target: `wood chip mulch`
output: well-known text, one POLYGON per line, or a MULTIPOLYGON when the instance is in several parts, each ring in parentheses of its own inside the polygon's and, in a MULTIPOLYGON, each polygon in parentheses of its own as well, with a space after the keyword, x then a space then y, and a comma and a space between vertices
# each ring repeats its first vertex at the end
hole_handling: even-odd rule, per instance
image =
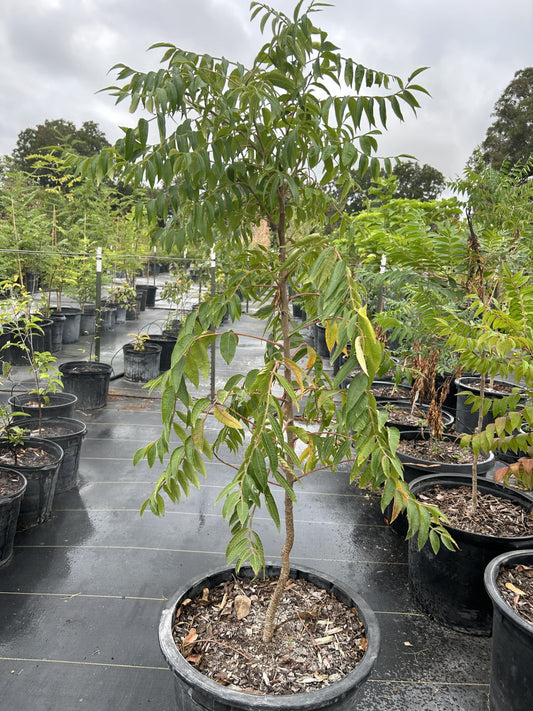
POLYGON ((397 450, 403 454, 422 460, 436 462, 460 464, 472 464, 474 460, 474 455, 471 449, 461 447, 459 441, 445 439, 439 440, 432 438, 426 439, 401 439, 398 446, 397 450))
POLYGON ((10 449, 3 447, 0 451, 0 465, 9 466, 14 466, 18 465, 31 467, 36 466, 42 466, 50 463, 54 460, 53 456, 43 449, 31 447, 32 448, 16 447, 16 461, 14 454, 10 449))
POLYGON ((202 595, 193 600, 184 600, 177 610, 172 634, 177 648, 189 663, 210 678, 225 686, 252 693, 281 695, 299 693, 321 688, 339 680, 355 668, 362 658, 367 647, 365 632, 354 608, 349 609, 332 595, 304 580, 289 580, 278 611, 276 632, 272 642, 266 645, 262 639, 262 625, 270 596, 277 582, 271 578, 253 580, 234 578, 210 590, 205 588, 202 595))
POLYGON ((466 486, 451 488, 436 485, 417 494, 417 498, 423 502, 436 505, 449 519, 451 526, 469 532, 491 536, 502 537, 517 537, 533 535, 533 518, 531 512, 518 503, 508 499, 490 494, 478 492, 478 507, 473 511, 471 500, 471 488, 466 486))
POLYGON ((533 625, 533 567, 520 564, 512 567, 502 567, 497 578, 496 583, 500 593, 504 600, 528 623, 533 625))

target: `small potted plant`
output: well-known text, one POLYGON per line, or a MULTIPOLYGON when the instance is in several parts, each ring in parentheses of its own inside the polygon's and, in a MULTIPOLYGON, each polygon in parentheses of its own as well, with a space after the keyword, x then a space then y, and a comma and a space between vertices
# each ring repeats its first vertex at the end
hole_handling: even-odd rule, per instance
POLYGON ((148 334, 142 332, 128 334, 133 337, 133 341, 123 346, 124 364, 124 379, 134 382, 141 382, 145 383, 157 377, 160 371, 160 367, 161 345, 150 342, 150 338, 148 334))

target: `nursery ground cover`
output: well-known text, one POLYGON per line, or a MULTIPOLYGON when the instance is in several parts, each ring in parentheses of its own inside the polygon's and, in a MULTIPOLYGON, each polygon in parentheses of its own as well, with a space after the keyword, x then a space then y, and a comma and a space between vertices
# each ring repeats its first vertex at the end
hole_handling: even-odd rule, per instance
MULTIPOLYGON (((228 480, 228 472, 218 463, 209 464, 207 484, 180 507, 170 508, 164 518, 156 518, 147 512, 140 520, 139 509, 158 473, 143 462, 134 468, 131 459, 136 448, 157 436, 159 401, 142 387, 119 378, 111 383, 108 405, 103 410, 75 414, 87 423, 88 433, 83 445, 79 487, 58 496, 51 522, 17 535, 14 560, 0 572, 0 690, 3 706, 24 711, 105 711, 109 709, 170 711, 173 707, 172 679, 158 650, 157 629, 160 610, 180 582, 223 565, 227 527, 214 500, 228 480)), ((478 711, 486 708, 489 676, 490 640, 444 630, 415 609, 407 593, 407 546, 384 525, 377 496, 349 485, 346 471, 331 476, 323 471, 307 476, 298 496, 294 560, 352 584, 376 612, 383 637, 376 667, 362 690, 361 707, 369 710, 397 709, 478 711)), ((167 315, 164 307, 144 311, 139 321, 122 325, 102 337, 102 360, 108 363, 133 330, 145 330, 167 315)), ((269 561, 276 563, 280 541, 267 515, 258 523, 269 561)), ((240 358, 253 364, 262 354, 256 343, 241 346, 240 358)), ((62 351, 60 360, 79 358, 83 342, 62 351)), ((226 365, 217 361, 216 386, 230 374, 226 365)), ((120 356, 115 356, 116 372, 120 372, 120 356)), ((249 331, 250 315, 242 316, 249 331)))

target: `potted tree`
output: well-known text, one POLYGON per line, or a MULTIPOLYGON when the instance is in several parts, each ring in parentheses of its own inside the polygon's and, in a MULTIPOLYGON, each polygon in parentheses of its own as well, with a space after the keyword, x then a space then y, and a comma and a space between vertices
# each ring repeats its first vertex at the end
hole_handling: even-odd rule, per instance
POLYGON ((160 367, 161 345, 149 342, 149 336, 145 333, 130 334, 134 339, 133 341, 123 346, 124 364, 124 378, 129 381, 146 383, 159 375, 160 367))
MULTIPOLYGON (((157 114, 162 138, 155 146, 148 145, 148 121, 143 117, 111 151, 83 163, 82 170, 95 176, 119 170, 126 181, 146 175, 151 185, 160 179, 167 189, 145 207, 154 227, 153 238, 181 250, 188 240, 219 246, 232 266, 223 292, 203 302, 182 324, 169 370, 151 384, 162 389, 162 435, 135 453, 135 463, 145 456, 150 464, 170 458, 142 512, 148 507, 157 515, 164 513, 164 494, 176 502, 205 474, 203 457, 223 457, 226 450, 243 454, 220 498, 232 532, 226 556, 240 571, 249 559, 248 575, 259 574, 266 564, 254 514, 263 503, 276 525, 282 526, 275 490, 283 493, 285 540, 263 626, 262 642, 275 651, 276 612, 290 579, 305 577, 336 593, 334 582, 296 569, 289 560, 294 537, 293 509, 298 485, 311 470, 351 461, 351 479, 375 486, 384 485, 384 505, 401 489, 410 503, 412 534, 451 545, 434 508, 427 508, 409 496, 395 452, 396 438, 386 427, 367 388, 381 365, 383 349, 377 340, 352 271, 318 230, 332 202, 324 186, 332 180, 349 187, 352 169, 379 171, 375 129, 363 130, 363 120, 384 122, 388 108, 401 116, 400 103, 417 108, 415 73, 405 82, 345 59, 311 19, 321 4, 312 2, 304 13, 299 2, 292 18, 254 1, 251 14, 272 27, 272 38, 261 48, 251 68, 164 45, 166 66, 151 85, 148 76, 119 65, 119 86, 112 88, 119 100, 128 99, 157 114), (242 311, 239 292, 259 304, 256 316, 264 321, 265 367, 233 376, 211 399, 197 394, 201 376, 209 377, 208 347, 217 342, 225 361, 232 362, 243 334, 231 329, 219 334, 215 330, 228 309, 232 320, 242 311), (315 350, 305 343, 289 312, 289 284, 297 294, 305 277, 315 290, 302 298, 307 312, 327 325, 326 334, 336 355, 353 343, 346 365, 331 382, 315 350), (251 226, 267 218, 274 234, 271 247, 251 244, 251 226), (222 426, 214 441, 209 441, 204 426, 211 416, 222 426), (358 362, 361 368, 345 393, 338 386, 358 362), (380 98, 360 94, 361 85, 386 88, 380 98), (165 116, 180 117, 176 131, 167 138, 165 116), (344 87, 346 95, 333 98, 326 86, 331 81, 344 87), (301 230, 312 216, 318 231, 301 230), (170 444, 170 430, 178 436, 178 445, 170 444), (289 222, 297 228, 288 235, 289 222)), ((237 708, 347 708, 368 673, 376 651, 371 622, 365 627, 370 653, 348 677, 309 694, 270 695, 265 680, 253 695, 220 686, 193 667, 193 655, 184 651, 195 642, 191 629, 178 643, 185 654, 179 655, 171 635, 176 615, 186 599, 235 573, 231 567, 202 583, 185 586, 162 617, 159 641, 175 677, 179 709, 222 706, 237 708)), ((364 625, 368 618, 357 594, 337 594, 357 610, 364 625)))

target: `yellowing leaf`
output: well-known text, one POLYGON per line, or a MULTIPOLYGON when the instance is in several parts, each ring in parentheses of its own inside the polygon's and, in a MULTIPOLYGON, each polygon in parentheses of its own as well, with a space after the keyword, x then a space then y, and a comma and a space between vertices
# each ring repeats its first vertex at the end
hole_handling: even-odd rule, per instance
POLYGON ((242 430, 243 428, 242 424, 234 417, 230 414, 224 409, 217 405, 215 405, 214 410, 214 415, 216 419, 224 425, 231 428, 236 429, 242 430))
POLYGON ((360 336, 357 336, 355 343, 355 350, 357 359, 362 370, 368 376, 368 371, 364 352, 360 336))

